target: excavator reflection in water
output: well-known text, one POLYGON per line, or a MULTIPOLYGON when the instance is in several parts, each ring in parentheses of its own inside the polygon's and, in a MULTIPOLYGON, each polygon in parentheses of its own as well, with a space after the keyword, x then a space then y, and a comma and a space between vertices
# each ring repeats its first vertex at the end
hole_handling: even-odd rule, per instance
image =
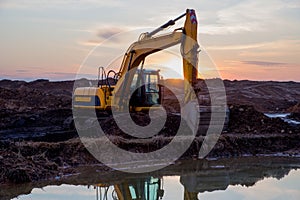
POLYGON ((286 176, 292 169, 299 169, 300 165, 300 159, 278 158, 257 158, 241 158, 237 159, 204 161, 203 160, 188 162, 181 167, 166 171, 168 173, 161 173, 154 176, 148 176, 125 178, 124 176, 122 181, 118 180, 112 184, 102 184, 94 185, 98 190, 97 200, 158 200, 162 199, 171 200, 167 196, 168 191, 164 192, 163 176, 180 176, 179 182, 184 189, 184 193, 175 198, 175 200, 199 200, 202 193, 215 191, 226 190, 231 185, 240 185, 250 187, 254 185, 259 181, 271 177, 279 180, 286 176), (100 190, 102 191, 100 196, 100 190))
POLYGON ((146 178, 142 178, 138 179, 128 180, 122 182, 115 185, 114 184, 110 195, 109 192, 110 186, 105 184, 99 184, 95 185, 96 189, 96 199, 99 200, 107 200, 111 199, 116 200, 157 200, 162 199, 162 198, 164 194, 163 185, 163 180, 160 178, 148 177, 146 178))
MULTIPOLYGON (((113 185, 113 188, 109 188, 112 186, 105 184, 99 184, 95 185, 96 193, 96 199, 99 200, 111 200, 109 199, 116 200, 159 200, 163 199, 164 194, 163 185, 163 178, 156 178, 151 176, 151 177, 137 179, 129 180, 113 185)), ((184 200, 197 200, 198 192, 189 192, 185 186, 184 195, 184 200)))
MULTIPOLYGON (((24 199, 38 199, 51 197, 51 191, 56 192, 52 190, 47 193, 47 189, 41 193, 34 194, 33 189, 42 188, 47 186, 68 185, 94 187, 98 190, 92 190, 93 193, 97 191, 97 200, 161 200, 194 200, 201 199, 204 193, 210 192, 227 190, 229 186, 234 186, 253 187, 258 182, 268 178, 277 179, 272 182, 283 187, 281 191, 283 195, 288 194, 287 187, 283 186, 286 184, 297 190, 299 185, 297 179, 300 175, 299 171, 300 167, 300 158, 294 157, 264 157, 254 156, 252 157, 244 157, 194 160, 181 161, 163 169, 153 172, 145 174, 137 174, 123 173, 115 171, 109 172, 98 171, 98 166, 87 166, 82 168, 77 175, 68 176, 58 180, 51 180, 39 182, 32 182, 25 184, 15 184, 3 185, 0 191, 0 199, 13 199, 20 196, 20 199, 23 199, 21 194, 27 194, 32 193, 32 196, 24 196, 24 199), (279 180, 297 170, 297 174, 292 173, 291 180, 280 185, 276 180, 279 180)), ((59 199, 70 199, 70 194, 66 192, 60 196, 53 196, 59 199)), ((259 186, 254 192, 258 190, 269 194, 269 190, 264 191, 264 187, 259 189, 259 186)), ((95 199, 94 195, 90 198, 83 192, 85 199, 95 199)), ((232 193, 230 191, 227 197, 231 197, 232 193)), ((75 187, 76 191, 79 189, 75 187)), ((289 190, 293 192, 296 190, 289 190)), ((78 191, 78 194, 82 193, 78 191)))

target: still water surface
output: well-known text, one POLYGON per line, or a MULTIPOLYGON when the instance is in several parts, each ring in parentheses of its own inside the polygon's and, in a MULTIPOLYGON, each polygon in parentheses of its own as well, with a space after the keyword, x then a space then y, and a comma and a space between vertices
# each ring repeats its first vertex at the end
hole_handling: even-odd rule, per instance
POLYGON ((118 199, 118 190, 120 195, 129 194, 130 198, 124 199, 137 199, 154 200, 158 199, 169 200, 180 200, 199 199, 212 200, 216 199, 235 200, 245 199, 246 200, 281 200, 300 200, 300 164, 299 159, 290 160, 275 158, 265 158, 259 159, 249 158, 245 159, 226 160, 221 162, 217 161, 209 161, 204 162, 194 161, 179 167, 176 167, 170 170, 166 170, 162 173, 157 173, 146 175, 138 175, 130 177, 114 177, 112 181, 100 182, 97 184, 79 184, 73 185, 69 183, 60 185, 49 185, 42 188, 34 188, 29 195, 21 195, 14 199, 29 200, 29 199, 38 200, 48 200, 53 199, 64 200, 68 199, 81 200, 88 200, 101 199, 113 200, 118 199))

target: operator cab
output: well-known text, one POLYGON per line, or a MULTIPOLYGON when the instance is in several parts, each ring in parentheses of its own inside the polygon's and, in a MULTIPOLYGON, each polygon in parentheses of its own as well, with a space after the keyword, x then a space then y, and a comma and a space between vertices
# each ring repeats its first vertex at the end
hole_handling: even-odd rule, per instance
POLYGON ((149 107, 153 106, 157 106, 161 104, 162 102, 162 85, 160 85, 160 83, 162 79, 159 73, 159 70, 139 69, 137 69, 132 81, 131 86, 131 92, 132 94, 129 105, 139 110, 149 109, 149 107))

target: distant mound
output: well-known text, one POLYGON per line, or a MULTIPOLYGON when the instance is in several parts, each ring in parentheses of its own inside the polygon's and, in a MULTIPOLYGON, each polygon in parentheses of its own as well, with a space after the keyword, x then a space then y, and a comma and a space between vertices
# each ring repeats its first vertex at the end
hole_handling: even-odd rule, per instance
MULTIPOLYGON (((300 87, 300 83, 294 82, 257 81, 247 81, 249 80, 236 81, 224 80, 223 82, 225 87, 227 100, 227 104, 244 105, 249 105, 254 106, 256 110, 263 112, 294 112, 299 113, 300 87)), ((71 108, 71 101, 74 84, 74 81, 55 81, 55 82, 44 79, 39 79, 31 82, 4 80, 0 80, 0 108, 20 108, 33 107, 37 108, 42 107, 66 107, 71 108)), ((165 82, 166 87, 165 92, 165 98, 167 103, 174 101, 174 93, 179 98, 183 98, 183 79, 166 79, 165 82)), ((214 79, 203 80, 199 79, 195 84, 195 90, 199 98, 200 99, 209 100, 209 92, 206 85, 209 81, 213 81, 214 79)), ((75 87, 90 86, 97 86, 97 81, 93 80, 81 79, 75 82, 75 87)))

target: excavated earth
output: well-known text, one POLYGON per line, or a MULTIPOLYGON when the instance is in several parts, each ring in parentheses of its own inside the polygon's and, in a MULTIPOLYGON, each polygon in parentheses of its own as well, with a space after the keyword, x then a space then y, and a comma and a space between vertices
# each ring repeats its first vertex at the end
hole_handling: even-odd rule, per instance
MULTIPOLYGON (((102 165, 89 153, 80 140, 74 127, 71 106, 73 86, 74 81, 52 82, 45 80, 37 80, 32 82, 1 80, 0 86, 0 184, 21 183, 49 179, 66 174, 75 173, 78 166, 95 164, 102 165)), ((263 113, 292 113, 289 117, 299 121, 300 83, 292 82, 267 82, 245 81, 231 81, 225 80, 224 82, 230 112, 228 128, 223 131, 217 143, 207 157, 214 158, 220 158, 250 156, 278 155, 291 157, 300 155, 300 125, 286 123, 281 118, 269 118, 263 113)), ((101 126, 110 140, 121 148, 134 152, 151 152, 161 148, 168 144, 176 134, 182 118, 174 113, 179 111, 178 103, 173 94, 177 91, 180 95, 182 88, 182 80, 166 80, 169 89, 165 90, 164 106, 169 113, 164 129, 157 134, 153 140, 149 139, 142 142, 131 136, 127 135, 120 130, 111 116, 100 122, 101 126)), ((198 134, 189 149, 182 155, 181 160, 197 156, 205 136, 198 134)), ((131 113, 133 120, 140 125, 147 125, 150 121, 147 113, 131 113)), ((203 99, 209 99, 206 84, 203 80, 199 80, 196 85, 198 89, 197 94, 203 99)), ((81 80, 80 84, 86 85, 89 81, 81 80)), ((103 165, 102 170, 106 171, 111 170, 103 165)))

